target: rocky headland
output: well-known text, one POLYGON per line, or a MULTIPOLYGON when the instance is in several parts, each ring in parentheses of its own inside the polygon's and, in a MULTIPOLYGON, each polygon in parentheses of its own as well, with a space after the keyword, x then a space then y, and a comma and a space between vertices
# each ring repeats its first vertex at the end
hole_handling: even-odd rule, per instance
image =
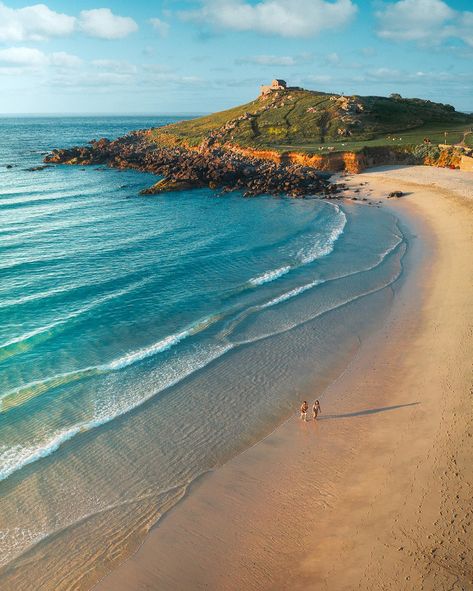
POLYGON ((452 106, 419 99, 403 99, 399 94, 388 97, 348 97, 286 87, 284 81, 275 81, 277 85, 269 87, 255 101, 226 111, 157 128, 136 131, 112 141, 104 138, 90 143, 86 146, 55 150, 44 158, 45 164, 102 165, 118 168, 133 168, 160 176, 160 180, 141 193, 154 194, 195 188, 208 187, 226 192, 238 190, 249 196, 264 194, 334 198, 341 196, 342 186, 330 182, 330 173, 342 171, 358 173, 371 166, 399 163, 406 164, 425 164, 458 168, 462 159, 472 156, 468 143, 472 136, 473 116, 456 112, 452 106), (457 137, 457 144, 450 146, 439 145, 445 129, 450 129, 450 137, 457 137))
POLYGON ((151 187, 141 192, 146 195, 195 188, 209 187, 224 192, 239 190, 244 192, 245 196, 289 194, 295 198, 310 195, 332 198, 339 194, 342 188, 329 182, 329 175, 322 173, 310 166, 282 160, 278 162, 273 160, 239 153, 219 146, 205 145, 195 149, 183 146, 161 146, 149 141, 149 131, 137 131, 116 140, 101 139, 86 146, 55 150, 43 160, 49 164, 90 165, 106 165, 118 169, 133 168, 164 177, 151 187))

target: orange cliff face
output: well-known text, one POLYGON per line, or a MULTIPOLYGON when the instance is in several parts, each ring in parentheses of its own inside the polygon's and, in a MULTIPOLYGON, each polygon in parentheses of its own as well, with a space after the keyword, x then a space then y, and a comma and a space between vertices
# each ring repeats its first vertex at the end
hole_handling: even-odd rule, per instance
MULTIPOLYGON (((382 165, 397 164, 422 164, 431 166, 460 168, 461 154, 453 150, 441 150, 439 158, 433 159, 427 156, 423 158, 413 155, 412 146, 407 146, 396 149, 389 147, 368 147, 359 152, 346 151, 321 154, 313 154, 301 152, 279 152, 275 150, 245 147, 229 142, 224 143, 216 142, 212 145, 248 158, 271 162, 277 165, 285 163, 306 166, 320 171, 333 172, 345 172, 357 174, 368 168, 382 165)), ((209 144, 205 141, 196 146, 190 146, 187 141, 176 138, 169 133, 168 145, 178 145, 190 151, 198 151, 206 154, 210 149, 209 144)))
POLYGON ((322 155, 311 155, 302 153, 292 152, 287 155, 291 162, 305 166, 310 166, 325 171, 337 172, 344 171, 357 174, 362 172, 365 167, 364 158, 363 154, 359 154, 352 152, 344 152, 322 155))
POLYGON ((270 150, 259 150, 251 148, 245 148, 235 145, 227 145, 226 148, 241 155, 246 157, 272 161, 278 164, 285 162, 314 168, 323 171, 335 172, 346 171, 352 173, 359 173, 366 168, 365 157, 363 153, 345 152, 341 152, 323 155, 314 155, 296 152, 289 152, 281 153, 270 150))
POLYGON ((282 153, 272 150, 262 150, 243 147, 231 144, 226 144, 222 147, 246 157, 272 161, 278 164, 285 162, 310 167, 320 171, 335 172, 345 172, 357 174, 368 168, 384 165, 397 164, 423 164, 428 166, 460 168, 462 153, 454 149, 445 149, 440 151, 440 155, 434 159, 428 156, 421 158, 415 156, 411 148, 407 146, 399 149, 393 149, 389 147, 370 147, 356 153, 351 151, 322 154, 314 154, 298 152, 286 152, 282 153))

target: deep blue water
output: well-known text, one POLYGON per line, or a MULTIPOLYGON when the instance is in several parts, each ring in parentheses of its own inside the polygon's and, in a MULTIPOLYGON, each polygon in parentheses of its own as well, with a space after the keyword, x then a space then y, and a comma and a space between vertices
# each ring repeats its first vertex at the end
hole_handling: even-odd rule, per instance
MULTIPOLYGON (((266 197, 251 199, 204 190, 154 197, 139 197, 139 191, 157 180, 150 175, 133 171, 60 166, 30 173, 26 168, 40 164, 43 152, 170 122, 172 118, 0 118, 0 482, 3 558, 4 564, 56 531, 65 531, 86 517, 133 498, 134 510, 116 520, 117 531, 131 531, 138 519, 153 521, 164 491, 182 491, 198 476, 256 440, 289 414, 304 387, 351 350, 356 332, 389 302, 387 287, 399 277, 405 241, 394 217, 380 209, 321 201, 266 197)), ((82 551, 77 544, 76 567, 80 571, 82 551)))

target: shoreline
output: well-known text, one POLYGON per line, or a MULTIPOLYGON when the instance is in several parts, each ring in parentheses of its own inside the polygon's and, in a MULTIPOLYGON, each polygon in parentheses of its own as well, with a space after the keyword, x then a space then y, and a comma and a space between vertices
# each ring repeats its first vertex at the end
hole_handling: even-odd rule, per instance
POLYGON ((97 591, 139 589, 292 589, 325 588, 330 591, 364 589, 464 589, 472 559, 461 555, 470 534, 468 498, 473 478, 467 461, 462 471, 453 468, 466 459, 467 425, 472 413, 459 417, 451 408, 466 409, 468 394, 468 356, 473 350, 468 325, 472 287, 471 231, 467 231, 473 203, 456 196, 451 185, 436 187, 431 184, 461 173, 424 167, 366 172, 348 181, 353 188, 363 181, 374 197, 403 187, 410 195, 386 206, 413 221, 416 235, 428 241, 428 258, 399 293, 391 316, 379 332, 366 340, 354 361, 321 398, 323 414, 317 424, 302 424, 292 417, 268 437, 201 480, 185 498, 151 532, 139 550, 94 587, 97 591), (458 384, 452 389, 445 390, 447 381, 458 384), (419 316, 418 290, 422 292, 419 316), (433 443, 442 441, 439 450, 433 443))
POLYGON ((44 167, 61 164, 75 166, 104 165, 119 169, 133 169, 151 173, 161 178, 150 187, 141 191, 139 195, 154 195, 202 188, 219 189, 222 194, 233 191, 243 191, 246 198, 264 194, 281 195, 289 195, 293 197, 303 197, 304 195, 323 194, 325 199, 338 198, 341 188, 332 184, 324 173, 305 162, 286 162, 279 159, 260 157, 255 153, 248 154, 241 150, 232 150, 226 149, 210 140, 203 142, 198 149, 183 145, 158 145, 151 142, 151 131, 140 130, 111 141, 105 138, 91 142, 86 146, 54 150, 43 158, 44 167))
MULTIPOLYGON (((298 406, 301 392, 310 392, 307 376, 318 375, 318 389, 332 381, 360 343, 357 337, 367 324, 375 325, 393 296, 385 286, 397 278, 405 246, 396 223, 390 214, 371 208, 342 207, 343 215, 334 204, 270 199, 248 201, 243 209, 241 197, 235 196, 220 206, 248 216, 248 209, 263 213, 271 235, 275 227, 267 216, 273 208, 284 228, 291 222, 291 216, 280 219, 281 207, 295 211, 309 231, 297 253, 297 261, 306 253, 309 259, 331 250, 331 245, 348 221, 348 235, 338 245, 340 263, 351 249, 344 246, 345 241, 354 245, 355 269, 350 262, 339 268, 337 261, 324 256, 315 269, 300 267, 300 275, 292 278, 289 291, 281 285, 271 286, 263 297, 259 288, 254 291, 258 304, 278 302, 281 294, 291 296, 287 305, 289 325, 281 313, 286 306, 259 315, 235 332, 236 350, 212 362, 154 400, 142 405, 108 426, 74 436, 59 449, 20 472, 3 485, 4 531, 8 525, 8 515, 16 515, 16 507, 25 506, 24 497, 30 509, 12 519, 12 526, 42 523, 42 534, 22 551, 20 544, 3 543, 7 552, 17 549, 16 558, 4 555, 1 587, 30 589, 31 585, 46 589, 88 588, 138 548, 152 526, 198 475, 223 464, 268 434, 298 406), (64 484, 69 491, 83 490, 83 504, 71 519, 68 502, 62 503, 64 484), (325 212, 329 217, 318 221, 334 230, 322 233, 328 239, 319 241, 314 210, 325 212), (364 230, 374 239, 366 261, 359 257, 358 244, 362 247, 364 230), (331 278, 342 284, 350 282, 337 279, 346 273, 355 279, 355 285, 345 285, 339 290, 331 290, 331 278), (304 285, 311 285, 314 273, 326 279, 326 286, 313 292, 304 285), (37 481, 47 484, 47 496, 43 505, 44 489, 34 487, 37 481), (365 298, 368 283, 378 293, 365 298), (197 426, 204 439, 191 437, 197 426), (247 337, 258 337, 255 344, 242 342, 247 337), (299 297, 301 282, 308 293, 299 297), (354 299, 345 297, 354 291, 359 292, 354 299), (173 478, 180 471, 185 471, 184 478, 173 478), (367 273, 368 277, 360 276, 355 268, 367 273), (181 413, 184 404, 191 413, 181 413), (377 315, 373 319, 373 301, 377 315)), ((113 381, 126 402, 129 391, 120 373, 113 381)), ((186 202, 168 199, 170 207, 182 212, 186 202)), ((141 372, 137 384, 149 385, 148 372, 141 372)), ((215 208, 219 203, 209 202, 209 219, 213 220, 215 208)), ((187 195, 191 212, 197 206, 194 195, 187 195)), ((83 174, 68 170, 59 171, 80 178, 83 174)), ((259 265, 262 270, 273 269, 273 263, 259 265)), ((246 265, 243 269, 244 281, 250 276, 246 265)), ((280 256, 271 257, 279 269, 280 256)), ((96 389, 89 387, 92 403, 96 389)), ((137 208, 136 201, 124 210, 137 208)), ((148 386, 139 393, 150 393, 148 386)))

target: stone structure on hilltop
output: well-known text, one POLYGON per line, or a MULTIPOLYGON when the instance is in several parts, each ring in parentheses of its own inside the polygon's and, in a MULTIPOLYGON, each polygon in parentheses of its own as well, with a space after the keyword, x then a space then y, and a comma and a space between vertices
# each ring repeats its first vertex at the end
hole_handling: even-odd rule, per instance
POLYGON ((260 88, 260 97, 264 98, 269 96, 272 92, 291 91, 297 91, 304 90, 300 87, 292 86, 287 86, 286 81, 280 79, 276 79, 272 81, 271 85, 262 85, 260 88))
POLYGON ((286 90, 287 88, 287 84, 284 80, 276 79, 272 81, 271 85, 262 85, 260 89, 260 96, 264 96, 268 95, 272 92, 275 91, 286 90))

